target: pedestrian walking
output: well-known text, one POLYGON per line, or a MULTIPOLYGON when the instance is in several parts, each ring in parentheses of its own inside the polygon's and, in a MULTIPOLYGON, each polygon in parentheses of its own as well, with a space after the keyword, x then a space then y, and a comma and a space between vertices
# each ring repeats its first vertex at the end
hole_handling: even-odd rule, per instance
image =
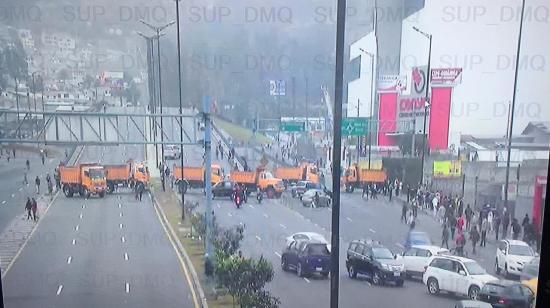
POLYGON ((32 208, 33 220, 36 221, 38 220, 38 216, 37 211, 38 213, 37 203, 35 199, 36 198, 32 198, 32 208))
POLYGON ((140 183, 141 184, 136 185, 138 186, 138 194, 139 200, 141 203, 142 199, 142 198, 144 190, 144 185, 140 183))
POLYGON ((517 219, 515 218, 513 218, 512 227, 512 232, 513 240, 517 240, 518 239, 521 232, 522 228, 517 219))
POLYGON ((472 251, 475 256, 476 253, 476 247, 478 240, 479 242, 480 237, 479 233, 477 229, 477 226, 473 225, 475 226, 472 226, 472 230, 470 232, 470 239, 472 242, 472 251))
POLYGON ((401 218, 401 223, 407 223, 407 214, 408 208, 407 203, 403 203, 402 207, 401 218))
POLYGON ((441 247, 444 247, 444 244, 447 249, 449 249, 449 247, 448 242, 450 233, 449 228, 447 223, 445 223, 443 224, 442 237, 442 242, 441 247))
POLYGON ((504 215, 504 216, 501 223, 502 223, 502 238, 506 238, 506 237, 508 233, 508 228, 510 224, 510 217, 508 213, 506 212, 504 215))
POLYGON ((39 194, 40 192, 40 186, 41 182, 39 176, 36 176, 35 181, 36 189, 36 193, 39 194))
POLYGON ((489 224, 489 232, 493 232, 494 228, 494 224, 493 219, 494 221, 494 215, 492 210, 489 210, 488 214, 487 215, 487 220, 489 224))
POLYGON ((471 223, 473 214, 474 214, 472 209, 471 208, 469 203, 465 211, 466 226, 465 224, 467 230, 469 230, 471 227, 471 223))
POLYGON ((461 215, 457 221, 457 222, 456 226, 459 233, 460 233, 464 232, 465 226, 465 218, 463 214, 462 217, 461 215))
POLYGON ((494 218, 494 226, 495 236, 495 240, 498 241, 499 237, 499 231, 501 223, 501 218, 500 214, 497 213, 495 217, 494 218))
POLYGON ((437 213, 438 220, 440 223, 444 223, 445 216, 446 212, 446 210, 445 206, 440 206, 437 213))
POLYGON ((45 154, 43 150, 41 150, 41 157, 42 165, 45 165, 45 154))
POLYGON ((27 158, 26 162, 26 166, 27 170, 30 170, 30 162, 27 158))
POLYGON ((30 198, 28 197, 25 205, 25 209, 27 212, 27 220, 31 219, 32 215, 31 213, 32 207, 32 203, 30 198))
POLYGON ((525 228, 525 226, 529 224, 530 220, 528 214, 524 214, 526 215, 524 217, 521 225, 524 230, 525 228))
POLYGON ((450 227, 451 235, 451 239, 453 239, 454 241, 456 228, 457 222, 456 218, 452 212, 449 216, 448 221, 450 227))
POLYGON ((28 183, 27 172, 24 172, 24 176, 23 183, 24 185, 28 185, 28 183))
POLYGON ((480 247, 486 247, 486 239, 487 233, 489 229, 490 224, 487 218, 484 218, 481 225, 481 238, 480 247))

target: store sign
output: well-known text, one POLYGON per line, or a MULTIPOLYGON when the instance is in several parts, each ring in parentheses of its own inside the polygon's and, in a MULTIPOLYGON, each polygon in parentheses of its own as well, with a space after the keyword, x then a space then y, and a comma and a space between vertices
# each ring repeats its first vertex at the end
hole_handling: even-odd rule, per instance
POLYGON ((434 85, 456 85, 461 83, 462 79, 462 68, 442 68, 438 69, 431 69, 431 78, 430 83, 434 85))
POLYGON ((411 76, 411 95, 417 95, 425 93, 426 87, 426 81, 427 73, 426 75, 427 68, 426 66, 422 66, 420 67, 415 67, 412 69, 411 76))
POLYGON ((405 75, 382 75, 378 80, 378 91, 393 91, 402 92, 406 91, 407 87, 407 76, 405 75))
POLYGON ((462 173, 461 168, 461 162, 462 161, 459 160, 455 161, 435 161, 433 164, 433 177, 436 178, 460 177, 462 173))

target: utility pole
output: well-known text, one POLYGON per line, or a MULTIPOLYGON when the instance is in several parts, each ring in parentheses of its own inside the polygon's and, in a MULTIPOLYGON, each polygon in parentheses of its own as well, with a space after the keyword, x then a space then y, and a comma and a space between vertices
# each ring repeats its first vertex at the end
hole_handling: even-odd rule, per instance
MULTIPOLYGON (((178 62, 178 84, 179 102, 180 124, 180 153, 181 153, 180 157, 180 161, 182 173, 182 177, 183 179, 183 174, 184 160, 183 155, 184 151, 183 142, 184 141, 183 134, 184 134, 183 129, 183 120, 182 89, 181 66, 181 50, 180 27, 179 4, 179 0, 175 0, 176 8, 176 14, 177 36, 178 62)), ((182 215, 181 213, 182 222, 185 218, 185 195, 181 189, 182 197, 181 195, 182 201, 182 215)))
POLYGON ((331 292, 330 297, 330 308, 338 308, 339 301, 340 257, 340 199, 341 154, 342 116, 344 59, 345 37, 346 7, 346 0, 338 0, 337 5, 336 51, 335 80, 334 126, 333 139, 333 165, 332 180, 333 202, 333 208, 331 220, 332 224, 331 243, 331 263, 330 288, 331 292))
POLYGON ((203 97, 203 115, 205 126, 204 146, 205 148, 205 180, 206 202, 205 212, 206 224, 206 244, 205 267, 213 265, 215 260, 212 240, 213 238, 212 229, 213 225, 212 224, 213 220, 212 205, 211 164, 211 132, 210 111, 211 97, 203 97))
MULTIPOLYGON (((371 62, 371 107, 370 111, 371 115, 368 125, 369 134, 368 155, 368 168, 370 171, 371 167, 371 158, 372 138, 372 129, 371 123, 374 117, 374 113, 375 95, 375 90, 374 83, 375 85, 374 74, 375 69, 374 64, 374 60, 376 55, 363 49, 364 48, 359 48, 362 52, 369 56, 370 56, 371 62)), ((376 7, 375 6, 375 11, 376 11, 376 7)), ((376 29, 375 25, 374 28, 376 29)), ((376 16, 376 12, 375 13, 376 16)))
MULTIPOLYGON (((357 144, 356 146, 357 158, 356 162, 358 166, 359 165, 360 157, 360 136, 357 136, 357 144)), ((357 118, 361 117, 360 116, 360 99, 358 99, 357 102, 357 118)))
MULTIPOLYGON (((514 119, 514 113, 517 95, 517 88, 519 68, 519 63, 521 51, 521 47, 523 24, 525 5, 525 0, 522 0, 522 6, 520 20, 517 48, 516 61, 514 81, 513 95, 510 116, 510 122, 508 136, 507 152, 506 171, 505 187, 504 198, 504 205, 508 210, 508 193, 510 170, 511 148, 514 119)), ((516 216, 515 215, 515 208, 512 213, 512 217, 516 216)))
POLYGON ((415 142, 416 124, 416 110, 414 110, 412 122, 412 135, 411 152, 411 157, 415 157, 415 142))
POLYGON ((308 103, 309 98, 308 91, 308 78, 306 75, 305 80, 305 107, 306 117, 305 115, 306 121, 305 127, 306 135, 306 140, 309 140, 309 131, 308 126, 309 128, 309 123, 308 114, 309 116, 308 103))

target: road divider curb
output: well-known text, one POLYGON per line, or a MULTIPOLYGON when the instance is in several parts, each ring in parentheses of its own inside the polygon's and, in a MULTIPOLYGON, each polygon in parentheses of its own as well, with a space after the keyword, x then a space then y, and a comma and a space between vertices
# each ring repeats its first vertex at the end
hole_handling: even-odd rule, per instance
POLYGON ((188 275, 187 271, 189 271, 192 277, 191 281, 189 281, 192 293, 197 307, 208 308, 208 305, 204 291, 201 284, 197 273, 191 261, 191 260, 184 247, 168 220, 163 209, 158 203, 154 195, 154 188, 151 191, 151 198, 157 214, 159 219, 171 241, 176 244, 176 250, 179 255, 184 257, 182 259, 184 264, 182 264, 187 275, 188 275), (200 305, 196 300, 196 294, 197 292, 200 299, 200 305))

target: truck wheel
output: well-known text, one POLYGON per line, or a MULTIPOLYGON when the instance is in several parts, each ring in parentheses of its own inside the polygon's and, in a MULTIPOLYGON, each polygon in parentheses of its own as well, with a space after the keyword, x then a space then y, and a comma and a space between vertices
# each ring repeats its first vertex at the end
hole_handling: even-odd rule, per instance
POLYGON ((275 191, 273 187, 268 187, 267 192, 267 196, 269 199, 273 199, 275 196, 275 191))
POLYGON ((112 194, 114 191, 114 184, 110 183, 107 186, 107 193, 112 194))
POLYGON ((100 192, 99 195, 100 198, 104 198, 105 196, 105 192, 100 192))
POLYGON ((182 181, 177 185, 179 186, 179 190, 180 194, 185 194, 187 192, 188 186, 186 182, 182 181))
POLYGON ((73 192, 70 186, 65 185, 64 187, 63 185, 63 193, 64 193, 66 197, 70 198, 73 197, 73 192))
POLYGON ((352 186, 346 186, 346 192, 351 193, 355 192, 354 191, 354 187, 352 186))
POLYGON ((89 193, 88 189, 84 188, 83 191, 83 195, 85 199, 89 199, 90 195, 90 191, 89 193))

